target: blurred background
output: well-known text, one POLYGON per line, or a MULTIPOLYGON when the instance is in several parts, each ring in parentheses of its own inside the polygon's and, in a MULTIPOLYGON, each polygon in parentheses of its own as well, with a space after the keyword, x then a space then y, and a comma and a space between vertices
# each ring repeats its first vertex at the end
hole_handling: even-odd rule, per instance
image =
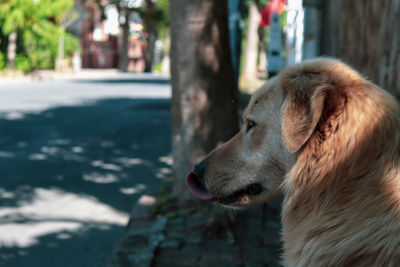
POLYGON ((63 0, 0 0, 0 266, 280 266, 280 200, 240 212, 231 213, 209 203, 203 204, 192 198, 183 180, 195 163, 215 147, 230 138, 239 130, 241 115, 252 92, 287 65, 322 55, 339 58, 358 69, 364 76, 386 89, 396 97, 400 97, 400 59, 399 22, 400 0, 347 1, 343 0, 63 0))

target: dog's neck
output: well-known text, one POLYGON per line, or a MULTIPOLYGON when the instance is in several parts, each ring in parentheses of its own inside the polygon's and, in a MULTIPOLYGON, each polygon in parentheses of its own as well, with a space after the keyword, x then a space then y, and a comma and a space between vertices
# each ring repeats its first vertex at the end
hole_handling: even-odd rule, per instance
MULTIPOLYGON (((327 106, 327 111, 321 116, 321 121, 313 135, 299 153, 296 163, 286 177, 284 189, 285 197, 282 214, 283 230, 283 238, 285 242, 284 260, 292 258, 313 258, 311 257, 298 257, 298 253, 315 253, 318 249, 323 250, 323 242, 330 243, 326 238, 337 238, 337 242, 350 236, 346 229, 357 229, 348 225, 362 224, 372 214, 378 215, 400 200, 391 199, 394 195, 398 195, 400 191, 399 164, 399 119, 400 115, 397 105, 392 98, 380 91, 375 90, 371 84, 371 90, 354 88, 351 92, 340 93, 341 97, 334 100, 334 108, 327 106), (346 214, 343 222, 343 216, 339 214, 346 214), (363 209, 369 209, 366 213, 363 209)), ((297 266, 311 264, 296 262, 297 266)), ((348 259, 349 264, 355 259, 348 259)))

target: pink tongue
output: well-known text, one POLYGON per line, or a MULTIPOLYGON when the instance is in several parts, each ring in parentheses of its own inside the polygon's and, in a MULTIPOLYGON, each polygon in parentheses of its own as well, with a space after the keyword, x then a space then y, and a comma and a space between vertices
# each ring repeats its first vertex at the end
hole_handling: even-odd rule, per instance
POLYGON ((187 177, 186 180, 186 182, 192 194, 201 200, 206 201, 214 201, 215 199, 215 197, 207 191, 204 187, 198 180, 196 175, 192 172, 190 172, 187 177))

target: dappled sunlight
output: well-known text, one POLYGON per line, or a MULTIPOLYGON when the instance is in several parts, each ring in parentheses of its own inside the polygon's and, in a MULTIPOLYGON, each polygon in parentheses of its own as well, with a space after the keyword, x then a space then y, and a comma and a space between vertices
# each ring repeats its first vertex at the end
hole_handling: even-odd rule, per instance
POLYGON ((98 160, 94 160, 96 161, 92 161, 91 165, 95 167, 97 167, 101 168, 105 170, 120 171, 123 169, 119 166, 115 164, 107 163, 102 162, 104 161, 98 160))
MULTIPOLYGON (((28 113, 21 119, 12 121, 0 118, 0 172, 3 178, 0 184, 0 265, 2 261, 11 266, 18 262, 20 253, 26 253, 27 257, 40 257, 44 255, 45 259, 53 264, 43 266, 61 266, 57 260, 57 255, 78 255, 90 262, 95 258, 104 259, 111 253, 113 244, 122 236, 131 210, 144 193, 152 192, 160 181, 155 174, 168 172, 170 157, 170 116, 168 99, 130 99, 125 98, 96 101, 88 105, 69 107, 59 107, 38 113, 28 113), (154 129, 154 119, 165 123, 154 129)), ((139 200, 146 205, 155 201, 150 195, 139 200)), ((98 264, 75 265, 70 266, 102 266, 98 264)))
POLYGON ((170 166, 172 166, 173 163, 173 159, 171 155, 167 155, 169 156, 163 156, 159 158, 159 161, 166 164, 170 166))
POLYGON ((29 160, 46 160, 47 158, 48 157, 44 154, 39 153, 36 153, 29 155, 29 160))
MULTIPOLYGON (((83 147, 75 145, 70 147, 67 146, 71 144, 71 141, 67 139, 58 139, 49 141, 49 144, 55 144, 53 145, 45 145, 40 148, 40 153, 34 153, 28 156, 28 160, 46 160, 50 157, 58 157, 68 161, 73 161, 82 162, 86 160, 81 156, 85 151, 83 147)), ((27 144, 19 147, 25 148, 27 144)), ((1 153, 0 156, 1 158, 1 153)))
POLYGON ((52 147, 45 146, 41 147, 41 152, 44 153, 51 155, 55 155, 60 152, 60 148, 56 147, 52 147))
POLYGON ((121 164, 125 167, 128 168, 138 165, 151 165, 150 162, 144 160, 139 158, 134 158, 120 157, 113 160, 121 164))
POLYGON ((15 157, 15 154, 11 152, 4 151, 0 151, 0 158, 11 158, 15 157))
POLYGON ((0 199, 13 199, 15 196, 16 195, 12 192, 4 190, 6 189, 0 188, 0 199))
POLYGON ((25 148, 27 145, 27 143, 25 142, 18 142, 17 145, 19 148, 25 148))
POLYGON ((101 184, 115 183, 119 181, 118 177, 116 175, 109 173, 103 174, 95 172, 91 172, 93 173, 85 174, 83 176, 83 180, 101 184))
POLYGON ((82 223, 74 222, 34 222, 28 224, 20 223, 0 224, 0 232, 2 233, 0 237, 0 247, 18 247, 23 248, 31 246, 37 243, 39 237, 50 234, 65 231, 75 231, 84 226, 82 223))
POLYGON ((145 190, 146 188, 147 190, 147 186, 143 184, 138 184, 134 187, 128 188, 120 188, 120 192, 126 195, 130 195, 139 193, 145 190))
POLYGON ((71 151, 74 153, 83 153, 84 151, 85 150, 81 147, 79 146, 75 146, 71 148, 71 151))
POLYGON ((51 189, 39 188, 34 189, 32 200, 20 200, 18 203, 19 207, 4 207, 0 208, 0 217, 1 215, 3 220, 5 216, 17 215, 18 214, 26 216, 27 218, 40 220, 45 219, 61 219, 78 220, 105 223, 110 223, 122 225, 126 222, 127 214, 122 212, 117 211, 109 206, 99 202, 95 197, 67 192, 56 188, 51 189), (96 217, 92 215, 96 213, 96 217))
POLYGON ((8 120, 18 120, 23 118, 24 117, 24 113, 20 112, 1 112, 0 114, 0 118, 3 117, 8 120))
POLYGON ((143 195, 139 198, 138 203, 140 205, 145 206, 149 206, 153 205, 156 201, 155 197, 148 195, 143 195))
MULTIPOLYGON (((40 188, 36 188, 33 193, 32 200, 20 200, 17 207, 4 207, 0 208, 0 246, 12 246, 25 247, 36 244, 38 237, 52 233, 67 231, 71 232, 80 230, 84 227, 98 227, 102 229, 108 225, 117 225, 122 226, 126 224, 128 220, 128 214, 116 210, 110 206, 100 202, 95 197, 67 192, 56 188, 50 189, 40 188)), ((2 197, 9 192, 1 188, 0 193, 2 197)))
POLYGON ((79 155, 73 154, 64 154, 63 159, 63 160, 67 161, 84 162, 87 160, 83 157, 79 155))
POLYGON ((56 139, 54 140, 50 140, 49 142, 50 144, 63 145, 67 145, 71 144, 72 141, 68 139, 56 139))
POLYGON ((99 145, 101 146, 99 147, 106 148, 111 148, 115 146, 115 145, 113 141, 108 141, 104 140, 102 141, 101 141, 99 145))
POLYGON ((172 175, 172 170, 169 168, 161 168, 157 170, 156 177, 160 179, 163 179, 171 175, 172 175))

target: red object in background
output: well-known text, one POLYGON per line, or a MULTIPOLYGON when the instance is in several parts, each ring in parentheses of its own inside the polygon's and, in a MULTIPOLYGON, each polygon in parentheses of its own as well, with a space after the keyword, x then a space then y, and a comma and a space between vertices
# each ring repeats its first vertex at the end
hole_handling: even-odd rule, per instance
POLYGON ((271 22, 272 14, 277 13, 280 15, 283 12, 286 5, 286 0, 270 0, 266 6, 264 6, 260 12, 261 16, 259 26, 264 27, 266 26, 269 27, 271 22))
POLYGON ((81 26, 82 30, 80 38, 81 39, 82 55, 82 68, 94 68, 98 69, 103 68, 118 68, 119 61, 118 54, 118 36, 109 36, 107 41, 94 41, 93 38, 94 22, 89 18, 83 20, 81 26))

